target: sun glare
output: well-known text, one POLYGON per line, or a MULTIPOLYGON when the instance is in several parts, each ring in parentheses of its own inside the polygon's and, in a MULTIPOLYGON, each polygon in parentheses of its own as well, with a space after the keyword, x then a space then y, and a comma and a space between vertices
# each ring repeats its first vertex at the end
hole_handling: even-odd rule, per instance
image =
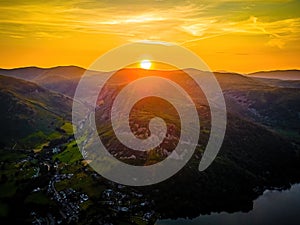
POLYGON ((144 69, 148 69, 147 70, 151 68, 152 63, 148 60, 142 60, 140 64, 140 67, 144 69))

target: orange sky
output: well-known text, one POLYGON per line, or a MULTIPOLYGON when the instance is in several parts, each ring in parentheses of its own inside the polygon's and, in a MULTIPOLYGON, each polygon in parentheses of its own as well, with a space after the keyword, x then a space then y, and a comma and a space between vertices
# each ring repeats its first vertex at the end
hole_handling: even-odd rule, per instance
POLYGON ((212 70, 222 70, 238 72, 251 72, 261 70, 284 69, 300 69, 300 16, 299 12, 300 1, 292 0, 271 0, 267 1, 259 0, 204 0, 192 1, 176 0, 170 1, 156 0, 152 1, 136 0, 95 1, 83 0, 72 0, 64 2, 55 0, 50 2, 34 0, 26 1, 12 0, 10 1, 0 1, 0 58, 1 56, 0 67, 7 68, 30 66, 50 67, 60 65, 75 65, 87 68, 90 64, 107 51, 120 45, 140 40, 155 40, 171 42, 181 45, 193 51, 206 62, 212 70))

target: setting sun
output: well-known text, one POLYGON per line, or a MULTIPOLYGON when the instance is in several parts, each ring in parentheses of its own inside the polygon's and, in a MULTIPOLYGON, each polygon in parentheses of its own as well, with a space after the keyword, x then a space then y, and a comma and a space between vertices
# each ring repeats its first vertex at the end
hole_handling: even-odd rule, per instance
POLYGON ((152 65, 152 63, 148 60, 142 60, 140 64, 140 67, 144 69, 150 69, 152 65))

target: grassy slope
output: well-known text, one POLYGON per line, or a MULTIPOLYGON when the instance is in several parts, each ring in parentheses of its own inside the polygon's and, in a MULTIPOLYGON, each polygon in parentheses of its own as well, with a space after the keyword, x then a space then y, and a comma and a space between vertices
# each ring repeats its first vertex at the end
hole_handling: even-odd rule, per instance
POLYGON ((283 136, 295 141, 300 138, 300 125, 299 121, 300 117, 300 89, 293 86, 299 82, 297 81, 293 81, 285 82, 284 87, 275 86, 270 83, 266 82, 267 78, 263 80, 249 77, 244 77, 240 75, 222 74, 216 74, 218 80, 224 92, 228 112, 235 114, 244 119, 261 124, 272 130, 276 131, 283 136))
POLYGON ((28 148, 35 148, 52 139, 59 138, 60 134, 56 129, 62 126, 65 120, 70 120, 71 116, 71 99, 56 93, 51 92, 32 83, 8 77, 0 76, 0 104, 5 107, 0 107, 0 121, 1 125, 0 132, 0 141, 1 147, 13 147, 16 143, 15 147, 28 148))

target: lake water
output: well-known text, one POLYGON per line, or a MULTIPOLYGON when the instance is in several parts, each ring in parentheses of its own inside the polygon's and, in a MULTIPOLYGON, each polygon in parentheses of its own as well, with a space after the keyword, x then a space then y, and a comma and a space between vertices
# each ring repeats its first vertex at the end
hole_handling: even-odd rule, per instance
POLYGON ((156 225, 225 225, 285 225, 300 225, 300 184, 294 184, 289 190, 279 191, 265 191, 264 194, 254 201, 253 210, 246 213, 241 212, 231 213, 213 213, 210 215, 202 215, 196 218, 191 220, 187 219, 167 220, 163 220, 157 221, 156 225))

